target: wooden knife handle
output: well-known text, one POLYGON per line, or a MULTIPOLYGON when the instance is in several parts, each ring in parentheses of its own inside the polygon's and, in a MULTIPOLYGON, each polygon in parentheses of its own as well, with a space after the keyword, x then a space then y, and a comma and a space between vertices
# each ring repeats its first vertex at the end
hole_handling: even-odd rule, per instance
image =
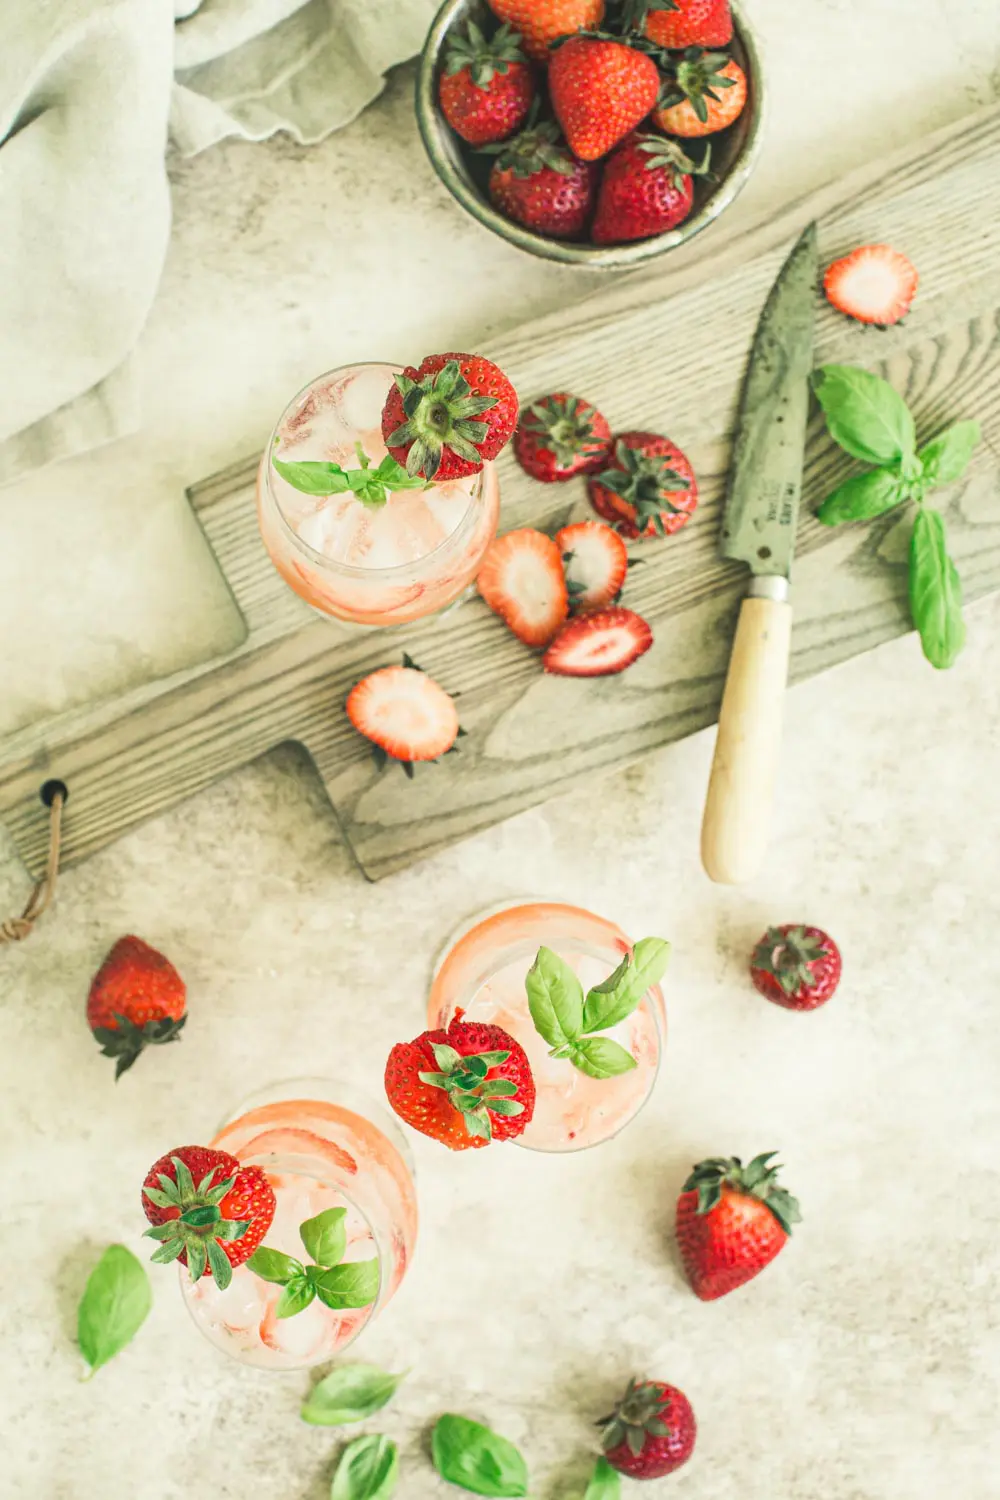
POLYGON ((742 604, 720 711, 716 744, 702 825, 701 854, 705 871, 714 882, 737 885, 752 878, 761 867, 768 843, 775 782, 780 754, 783 706, 787 683, 792 617, 791 604, 766 597, 747 597, 742 604))

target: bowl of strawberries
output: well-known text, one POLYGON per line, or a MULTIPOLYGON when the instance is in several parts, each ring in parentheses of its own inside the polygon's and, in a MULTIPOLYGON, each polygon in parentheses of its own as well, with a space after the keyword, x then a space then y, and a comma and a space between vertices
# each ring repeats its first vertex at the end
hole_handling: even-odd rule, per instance
POLYGON ((599 268, 627 269, 677 247, 716 220, 735 199, 753 170, 760 144, 764 94, 757 43, 736 0, 445 0, 429 32, 418 71, 416 108, 421 135, 436 172, 458 201, 486 227, 523 250, 553 260, 599 268))

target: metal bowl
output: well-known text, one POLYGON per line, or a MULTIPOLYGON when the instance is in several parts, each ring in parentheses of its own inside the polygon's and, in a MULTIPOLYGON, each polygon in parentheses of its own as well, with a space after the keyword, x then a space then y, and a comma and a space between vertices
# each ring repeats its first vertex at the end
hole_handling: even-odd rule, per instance
POLYGON ((553 239, 534 232, 500 215, 490 202, 485 188, 491 164, 489 157, 476 157, 449 127, 438 107, 438 82, 447 33, 473 19, 484 23, 491 15, 483 0, 445 0, 431 26, 421 57, 416 86, 416 114, 422 138, 435 171, 455 198, 481 223, 511 244, 543 258, 590 268, 631 269, 683 244, 716 220, 737 197, 753 170, 760 148, 765 96, 759 48, 752 27, 733 0, 734 38, 731 51, 748 76, 748 101, 739 119, 728 130, 713 138, 713 182, 696 182, 695 208, 686 221, 674 230, 652 238, 620 245, 602 246, 553 239))

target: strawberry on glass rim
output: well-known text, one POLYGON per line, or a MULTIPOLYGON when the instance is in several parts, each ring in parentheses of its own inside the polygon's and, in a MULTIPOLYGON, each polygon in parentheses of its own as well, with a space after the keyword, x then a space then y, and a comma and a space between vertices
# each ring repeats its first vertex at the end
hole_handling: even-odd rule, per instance
POLYGON ((160 1158, 148 1171, 142 1190, 142 1207, 152 1227, 144 1233, 159 1243, 151 1259, 158 1263, 179 1262, 188 1267, 192 1282, 210 1274, 222 1291, 230 1285, 233 1269, 249 1259, 262 1241, 274 1217, 276 1196, 260 1166, 243 1167, 235 1157, 213 1148, 197 1146, 180 1147, 160 1158))
POLYGON ((440 482, 467 477, 481 470, 485 462, 495 460, 512 436, 518 420, 518 401, 515 389, 501 370, 482 355, 446 353, 428 356, 416 367, 408 367, 395 376, 382 413, 382 435, 391 456, 412 476, 440 482))

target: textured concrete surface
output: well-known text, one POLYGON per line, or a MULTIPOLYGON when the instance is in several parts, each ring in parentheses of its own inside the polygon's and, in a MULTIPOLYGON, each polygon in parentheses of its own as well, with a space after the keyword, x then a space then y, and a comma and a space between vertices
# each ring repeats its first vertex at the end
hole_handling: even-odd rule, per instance
MULTIPOLYGON (((700 875, 695 848, 711 739, 701 735, 624 774, 579 789, 376 888, 358 879, 314 774, 296 750, 283 749, 67 876, 54 915, 27 945, 0 953, 4 1141, 2 1243, 4 1452, 0 1496, 49 1500, 174 1500, 183 1495, 323 1500, 339 1438, 296 1419, 308 1378, 246 1371, 208 1347, 186 1319, 170 1271, 156 1272, 155 1311, 131 1348, 84 1386, 72 1337, 76 1302, 96 1254, 115 1238, 141 1251, 138 1182, 160 1150, 209 1132, 226 1107, 258 1084, 305 1071, 345 1075, 374 1089, 390 1042, 417 1029, 430 961, 445 932, 470 909, 530 890, 594 907, 637 935, 659 931, 675 942, 665 1074, 649 1108, 616 1143, 565 1161, 504 1149, 459 1159, 416 1141, 424 1236, 403 1292, 357 1353, 412 1375, 375 1429, 401 1441, 403 1500, 445 1496, 422 1454, 427 1423, 445 1408, 480 1416, 523 1445, 537 1500, 579 1500, 594 1418, 633 1370, 663 1376, 689 1392, 701 1426, 695 1460, 661 1490, 709 1500, 929 1500, 945 1490, 985 1500, 998 1489, 1000 1214, 990 1182, 1000 1142, 1000 1041, 993 1014, 996 974, 1000 604, 971 612, 969 649, 951 674, 933 674, 909 638, 790 694, 782 805, 773 858, 751 890, 717 890, 700 875), (669 1237, 672 1203, 685 1169, 701 1155, 780 1148, 806 1220, 774 1268, 723 1303, 703 1307, 683 1288, 669 1237), (189 981, 192 1020, 183 1045, 146 1058, 116 1089, 81 1020, 87 978, 113 939, 134 930, 170 953, 189 981), (845 949, 845 982, 828 1010, 802 1018, 766 1005, 746 984, 745 953, 769 920, 826 923, 845 949)), ((176 231, 167 277, 143 346, 148 423, 144 436, 0 492, 0 729, 207 653, 232 639, 230 606, 180 498, 183 485, 254 447, 286 394, 324 363, 465 341, 571 296, 579 278, 523 259, 466 221, 429 176, 412 128, 405 71, 375 110, 323 148, 226 146, 175 170, 176 231)), ((754 212, 992 96, 999 38, 994 0, 959 6, 897 0, 755 3, 768 43, 773 103, 769 148, 740 214, 754 212)), ((8 841, 0 842, 0 910, 22 902, 27 882, 8 841)))

